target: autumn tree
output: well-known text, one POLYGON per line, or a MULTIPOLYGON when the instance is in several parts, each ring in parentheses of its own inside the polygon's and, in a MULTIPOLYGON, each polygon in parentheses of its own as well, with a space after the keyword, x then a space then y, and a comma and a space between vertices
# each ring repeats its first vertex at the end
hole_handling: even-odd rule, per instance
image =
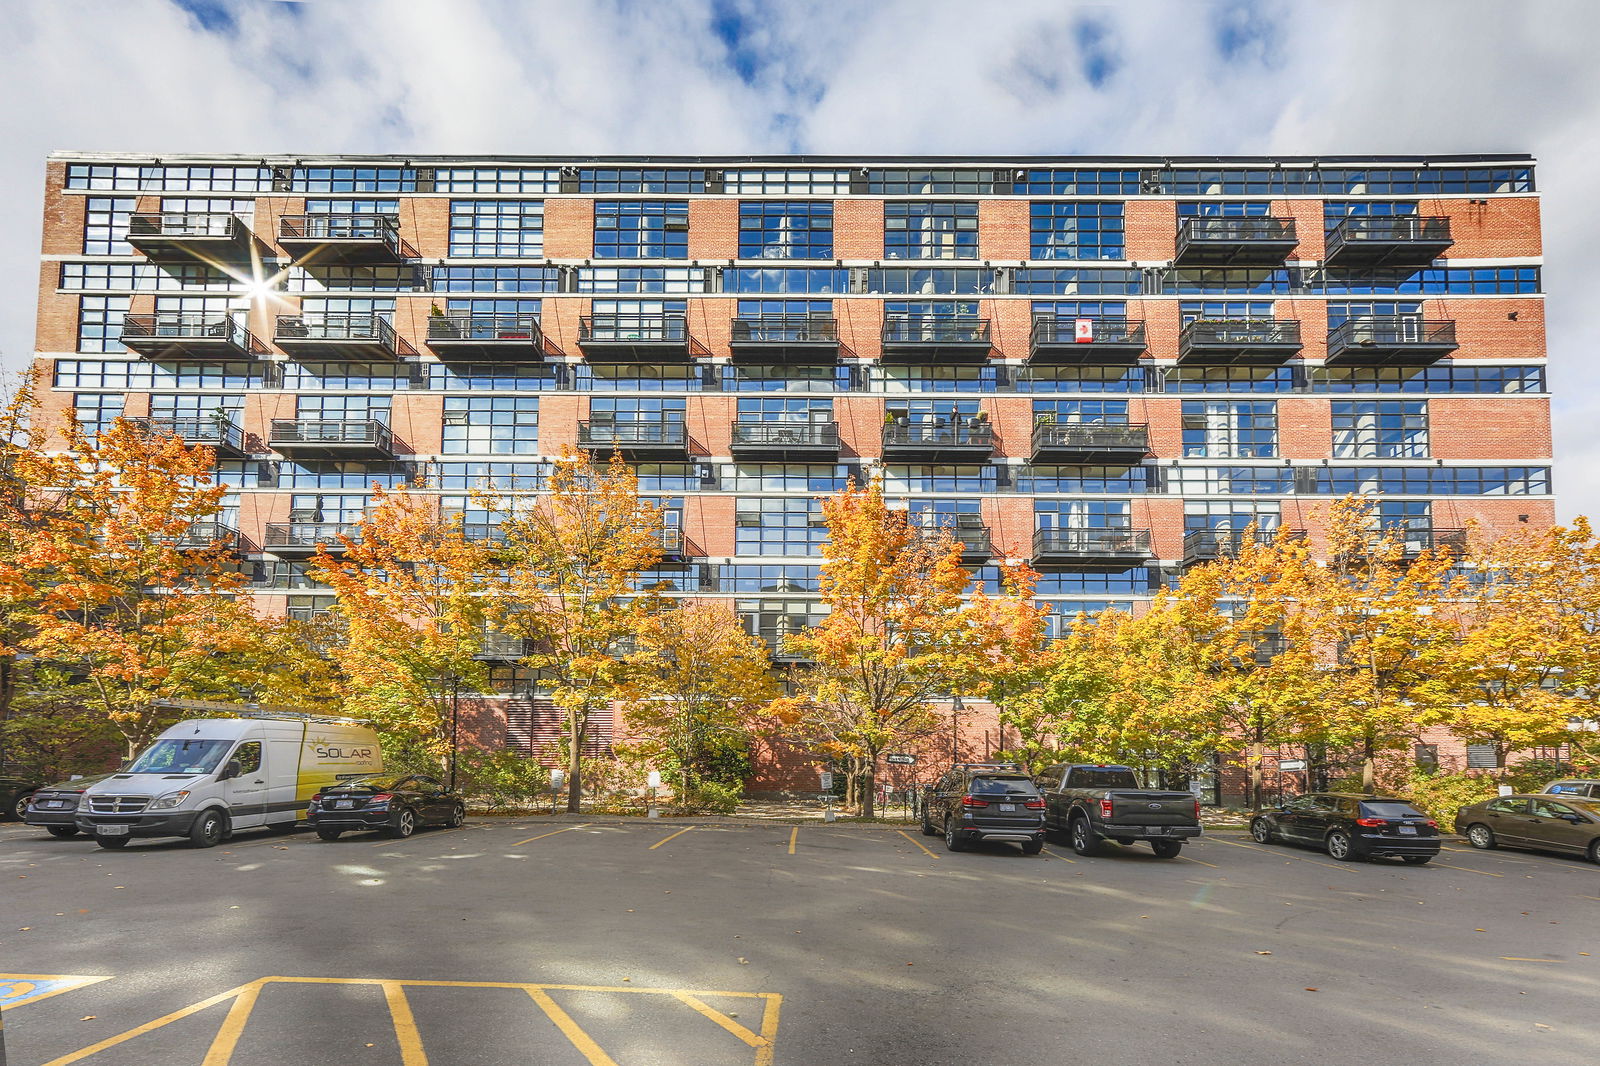
POLYGON ((529 650, 521 661, 548 687, 566 719, 565 742, 569 786, 568 811, 580 811, 584 751, 594 713, 624 691, 629 675, 628 646, 646 616, 658 608, 652 597, 639 590, 641 573, 657 564, 662 555, 662 518, 658 507, 639 497, 635 472, 618 458, 603 467, 569 451, 556 462, 545 493, 536 498, 481 496, 481 502, 499 515, 503 540, 498 554, 505 578, 499 596, 490 603, 490 619, 504 632, 524 639, 529 650))
POLYGON ((867 817, 873 817, 875 769, 883 751, 932 734, 941 723, 928 704, 961 685, 963 657, 972 634, 961 600, 971 578, 960 562, 960 545, 946 533, 929 534, 908 525, 906 511, 889 507, 878 481, 862 488, 855 485, 822 501, 830 538, 822 549, 821 594, 828 613, 820 624, 788 639, 788 647, 808 657, 813 665, 796 675, 801 696, 781 706, 784 726, 792 736, 846 762, 850 793, 867 817))
MULTIPOLYGON (((460 690, 482 691, 485 665, 477 658, 485 640, 485 583, 488 558, 482 546, 466 537, 458 521, 440 516, 434 500, 402 488, 391 493, 376 489, 374 503, 351 534, 341 534, 337 546, 319 545, 311 575, 333 590, 344 634, 330 650, 345 679, 345 710, 375 722, 395 744, 415 755, 442 762, 447 750, 454 768, 454 711, 460 690)), ((297 639, 292 633, 278 639, 297 639)))
POLYGON ((1059 657, 1050 637, 1050 608, 1034 599, 1039 575, 1024 563, 1006 563, 1001 566, 1000 589, 992 595, 981 588, 974 590, 965 612, 969 638, 956 646, 963 690, 995 705, 1001 730, 1001 749, 1007 749, 1005 730, 1009 727, 1018 730, 1018 757, 1028 761, 1036 752, 1032 727, 1036 722, 1044 683, 1055 668, 1059 657))
POLYGON ((681 799, 691 800, 704 781, 733 788, 743 784, 727 779, 726 762, 747 768, 751 724, 754 714, 778 694, 764 641, 746 632, 737 617, 723 604, 692 600, 675 609, 659 610, 638 619, 625 705, 626 720, 643 753, 663 761, 672 773, 681 799))

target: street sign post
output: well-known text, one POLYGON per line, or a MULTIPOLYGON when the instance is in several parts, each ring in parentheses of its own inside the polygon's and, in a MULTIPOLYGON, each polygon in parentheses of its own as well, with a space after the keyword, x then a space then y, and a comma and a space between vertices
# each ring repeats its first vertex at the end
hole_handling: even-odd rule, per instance
POLYGON ((916 762, 916 756, 909 754, 889 754, 885 756, 886 762, 893 765, 914 765, 916 762))
POLYGON ((1306 760, 1296 759, 1290 760, 1279 760, 1278 765, 1279 771, 1297 771, 1305 769, 1306 765, 1306 760))
POLYGON ((825 770, 819 773, 819 786, 824 795, 826 805, 824 817, 825 822, 833 822, 836 816, 832 806, 832 790, 834 786, 834 774, 825 770))

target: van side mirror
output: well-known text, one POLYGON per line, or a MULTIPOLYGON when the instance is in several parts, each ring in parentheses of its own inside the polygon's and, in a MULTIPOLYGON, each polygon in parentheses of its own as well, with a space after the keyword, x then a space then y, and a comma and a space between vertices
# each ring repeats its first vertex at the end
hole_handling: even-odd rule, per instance
POLYGON ((230 759, 219 776, 218 780, 223 781, 235 778, 239 776, 242 769, 240 761, 236 759, 230 759))

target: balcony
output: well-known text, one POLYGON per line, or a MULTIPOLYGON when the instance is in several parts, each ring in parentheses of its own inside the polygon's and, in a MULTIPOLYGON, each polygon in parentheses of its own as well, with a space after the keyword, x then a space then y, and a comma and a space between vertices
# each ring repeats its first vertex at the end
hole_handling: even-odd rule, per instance
POLYGON ((1194 319, 1184 325, 1179 337, 1178 362, 1190 364, 1239 364, 1278 365, 1299 353, 1302 347, 1300 322, 1296 320, 1270 319, 1194 319))
POLYGON ((1034 535, 1034 559, 1040 562, 1094 564, 1136 563, 1150 558, 1153 554, 1151 533, 1148 529, 1071 527, 1039 529, 1034 535))
POLYGON ((957 315, 944 317, 910 316, 889 316, 884 323, 881 336, 881 353, 884 360, 894 362, 919 362, 934 358, 953 361, 980 362, 987 360, 992 346, 989 319, 957 315))
POLYGON ((1083 317, 1073 318, 1039 317, 1034 319, 1031 330, 1028 363, 1034 364, 1107 365, 1130 365, 1138 363, 1147 346, 1144 320, 1115 317, 1083 317))
POLYGON ((320 545, 330 554, 342 554, 349 549, 342 537, 359 542, 360 525, 356 523, 293 521, 287 523, 269 523, 265 526, 263 547, 268 551, 280 556, 304 557, 314 555, 320 545))
POLYGON ((625 459, 671 459, 686 460, 688 456, 688 440, 684 422, 667 420, 651 421, 603 422, 594 420, 580 420, 578 445, 587 451, 608 455, 615 452, 625 459))
POLYGON ((293 419, 274 419, 271 425, 269 444, 272 449, 290 458, 333 459, 391 459, 396 456, 392 435, 388 426, 377 420, 293 419))
POLYGON ((532 362, 543 359, 543 339, 537 316, 532 314, 451 312, 429 317, 426 344, 441 360, 464 359, 483 361, 532 362))
POLYGON ((1342 219, 1325 237, 1325 263, 1331 266, 1368 268, 1382 266, 1424 266, 1445 253, 1453 244, 1449 218, 1411 215, 1392 216, 1352 216, 1342 219))
POLYGON ((218 548, 237 553, 245 547, 244 538, 239 531, 221 522, 207 520, 192 522, 176 540, 176 547, 182 550, 202 550, 218 548))
POLYGON ((185 360, 217 361, 255 359, 267 355, 268 347, 244 327, 241 320, 226 312, 159 312, 152 314, 130 314, 123 318, 121 340, 125 346, 146 358, 164 361, 185 360))
POLYGON ((837 458, 840 450, 840 436, 837 422, 735 421, 732 425, 731 453, 735 459, 762 460, 831 461, 837 458))
POLYGON ((687 549, 686 542, 682 528, 675 526, 664 526, 660 532, 660 544, 663 561, 681 561, 687 557, 687 549))
POLYGON ((529 655, 532 649, 532 642, 524 638, 501 632, 488 631, 482 634, 482 642, 478 651, 474 653, 473 658, 479 661, 492 662, 517 662, 529 655))
POLYGON ((227 416, 185 416, 181 417, 139 417, 126 419, 129 423, 153 435, 180 437, 188 446, 204 446, 212 449, 218 457, 239 459, 248 457, 242 429, 227 416))
POLYGON ((1147 424, 1113 424, 1038 422, 1033 429, 1031 459, 1037 463, 1138 463, 1149 451, 1149 437, 1147 424))
POLYGON ((758 314, 731 319, 730 353, 735 361, 762 364, 790 364, 813 365, 835 363, 839 357, 840 345, 837 320, 832 316, 780 314, 758 314))
POLYGON ((580 316, 578 343, 587 359, 626 362, 688 359, 690 352, 690 340, 685 313, 677 312, 656 313, 608 313, 580 316))
MULTIPOLYGON (((1183 541, 1182 563, 1185 567, 1199 565, 1237 556, 1245 544, 1266 545, 1274 543, 1279 533, 1277 529, 1259 529, 1252 531, 1241 529, 1216 528, 1189 531, 1183 541)), ((1290 530, 1284 535, 1290 540, 1299 542, 1304 541, 1306 535, 1304 530, 1290 530)))
POLYGON ((392 360, 400 355, 399 342, 393 326, 380 314, 325 312, 313 316, 277 315, 274 342, 283 350, 298 357, 323 358, 329 357, 370 360, 377 359, 392 360))
POLYGON ((1467 531, 1462 529, 1440 529, 1428 527, 1396 527, 1374 531, 1368 537, 1362 553, 1347 552, 1335 553, 1339 562, 1347 563, 1356 560, 1358 556, 1373 557, 1405 563, 1411 563, 1430 550, 1459 555, 1466 550, 1468 537, 1467 531))
POLYGON ((769 655, 772 662, 777 665, 806 665, 816 662, 813 653, 799 651, 786 646, 786 636, 798 635, 798 630, 787 633, 762 630, 755 634, 765 641, 769 649, 769 655))
POLYGON ((253 244, 251 234, 243 221, 230 212, 151 212, 130 214, 126 241, 133 247, 153 261, 197 261, 214 264, 248 261, 253 244))
POLYGON ((986 562, 994 557, 991 531, 974 516, 957 516, 955 523, 941 522, 920 523, 913 517, 911 526, 925 538, 933 539, 943 535, 951 536, 960 546, 963 562, 986 562), (971 521, 960 521, 968 517, 971 521))
POLYGON ((885 461, 904 462, 980 462, 991 458, 994 448, 993 429, 986 420, 968 419, 952 422, 931 422, 885 425, 882 432, 882 453, 885 461))
POLYGON ((399 238, 397 218, 376 214, 316 214, 284 216, 279 220, 278 244, 302 265, 319 264, 396 264, 415 257, 414 252, 399 238))
MULTIPOLYGON (((461 525, 462 537, 469 542, 488 544, 503 544, 507 538, 501 523, 467 522, 461 525)), ((453 515, 447 514, 443 516, 448 521, 452 519, 453 515)))
POLYGON ((1249 217, 1192 217, 1183 219, 1179 226, 1174 264, 1180 266, 1269 264, 1281 264, 1298 243, 1294 219, 1262 216, 1249 217))
POLYGON ((1328 333, 1326 364, 1332 366, 1408 365, 1427 365, 1458 349, 1454 320, 1427 320, 1405 315, 1375 315, 1350 318, 1328 333))

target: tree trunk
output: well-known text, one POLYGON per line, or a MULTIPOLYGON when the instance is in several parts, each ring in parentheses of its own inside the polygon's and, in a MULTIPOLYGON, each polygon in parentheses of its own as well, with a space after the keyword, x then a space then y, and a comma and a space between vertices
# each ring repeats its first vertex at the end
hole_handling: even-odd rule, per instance
POLYGON ((582 754, 587 716, 587 708, 586 703, 582 708, 576 707, 569 710, 569 735, 567 812, 576 814, 581 812, 582 785, 580 775, 582 754))
POLYGON ((1376 759, 1372 738, 1364 738, 1363 747, 1362 774, 1362 787, 1366 793, 1371 794, 1375 792, 1376 778, 1376 759))
POLYGON ((876 757, 862 759, 862 767, 860 774, 863 790, 862 813, 864 818, 871 819, 875 817, 875 769, 876 757))

